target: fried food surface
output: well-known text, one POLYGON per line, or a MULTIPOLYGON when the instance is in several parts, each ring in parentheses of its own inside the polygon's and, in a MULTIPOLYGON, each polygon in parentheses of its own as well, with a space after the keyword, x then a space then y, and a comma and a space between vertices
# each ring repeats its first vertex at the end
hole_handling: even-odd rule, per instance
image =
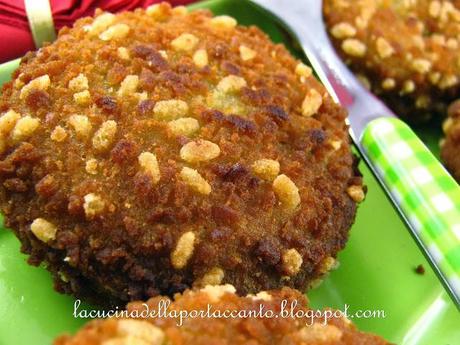
MULTIPOLYGON (((262 292, 252 296, 240 297, 233 293, 234 287, 230 285, 210 286, 198 291, 187 291, 182 295, 177 294, 168 308, 169 315, 173 315, 173 311, 183 311, 190 315, 195 311, 208 311, 208 304, 215 315, 234 314, 242 317, 212 318, 192 317, 184 318, 180 327, 180 318, 153 317, 149 318, 115 318, 92 321, 73 336, 65 335, 56 339, 54 345, 93 345, 102 344, 106 345, 125 344, 141 345, 146 344, 154 345, 169 344, 173 345, 186 344, 194 345, 223 344, 280 344, 304 344, 313 345, 328 344, 332 345, 359 344, 366 345, 389 344, 384 340, 377 336, 359 331, 347 318, 339 314, 324 321, 318 312, 308 308, 306 298, 296 290, 285 288, 276 291, 262 292), (264 310, 264 316, 244 318, 244 315, 255 315, 264 310), (268 315, 278 315, 279 317, 268 317, 268 315), (282 307, 283 302, 288 307, 282 307)), ((159 297, 151 299, 144 304, 140 302, 134 302, 128 305, 128 311, 133 315, 139 315, 147 310, 156 311, 161 303, 169 300, 159 297)))
POLYGON ((292 57, 283 46, 274 44, 258 28, 237 26, 234 19, 226 16, 214 17, 207 11, 192 12, 163 3, 147 9, 113 15, 105 12, 77 21, 73 29, 62 29, 56 42, 26 56, 10 82, 3 87, 0 103, 0 202, 6 225, 15 231, 31 264, 45 263, 54 276, 56 289, 82 297, 95 297, 98 303, 119 303, 164 294, 168 295, 205 282, 232 283, 242 294, 286 285, 303 289, 333 266, 335 255, 346 243, 348 231, 354 220, 357 202, 346 191, 364 187, 350 148, 344 110, 335 104, 307 67, 292 57))
POLYGON ((441 158, 446 167, 457 181, 460 181, 460 107, 460 100, 457 100, 450 105, 448 109, 448 116, 442 125, 445 136, 445 138, 441 140, 441 158))
POLYGON ((433 116, 444 115, 448 104, 458 96, 460 78, 459 42, 460 26, 460 1, 414 0, 403 1, 399 0, 324 0, 324 16, 331 37, 337 50, 344 60, 364 83, 368 87, 388 104, 399 115, 412 122, 422 122, 433 116))

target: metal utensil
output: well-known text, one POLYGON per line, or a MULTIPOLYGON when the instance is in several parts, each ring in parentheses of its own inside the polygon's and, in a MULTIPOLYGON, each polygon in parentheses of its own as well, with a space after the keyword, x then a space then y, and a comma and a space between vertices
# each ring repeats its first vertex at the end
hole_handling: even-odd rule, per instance
POLYGON ((362 156, 376 176, 412 232, 414 237, 458 307, 460 306, 460 187, 409 127, 395 116, 391 110, 361 85, 336 54, 329 40, 322 17, 322 0, 250 0, 255 4, 270 13, 296 38, 317 75, 335 101, 339 102, 349 110, 350 135, 362 156))

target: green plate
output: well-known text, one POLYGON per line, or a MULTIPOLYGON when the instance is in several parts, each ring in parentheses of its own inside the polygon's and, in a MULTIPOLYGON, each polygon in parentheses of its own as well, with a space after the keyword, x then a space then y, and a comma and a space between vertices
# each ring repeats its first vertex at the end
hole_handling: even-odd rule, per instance
MULTIPOLYGON (((354 322, 363 330, 376 333, 395 343, 409 345, 457 345, 460 338, 460 314, 449 298, 395 210, 367 167, 361 163, 361 170, 364 174, 369 191, 366 201, 361 206, 346 249, 339 254, 340 268, 332 273, 319 287, 308 294, 313 306, 322 308, 329 306, 341 309, 347 304, 351 312, 382 310, 386 313, 384 318, 353 318, 354 322), (427 269, 424 275, 415 274, 414 268, 421 264, 427 269)), ((75 332, 86 320, 73 318, 74 298, 54 292, 50 276, 44 268, 35 268, 26 264, 26 257, 19 253, 19 243, 12 233, 2 229, 0 233, 0 345, 49 344, 54 337, 64 332, 75 332)), ((293 51, 293 44, 278 26, 243 0, 215 0, 193 5, 192 8, 209 8, 215 13, 233 15, 241 24, 255 24, 271 36, 274 41, 283 42, 293 51)), ((0 66, 0 83, 6 82, 17 65, 17 61, 0 66)), ((438 131, 430 131, 422 128, 421 132, 434 150, 439 136, 438 131)))

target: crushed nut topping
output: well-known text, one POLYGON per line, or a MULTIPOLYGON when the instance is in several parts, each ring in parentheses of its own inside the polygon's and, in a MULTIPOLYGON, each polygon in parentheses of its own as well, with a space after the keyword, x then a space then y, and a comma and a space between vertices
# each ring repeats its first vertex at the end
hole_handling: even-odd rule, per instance
POLYGON ((295 72, 298 76, 306 78, 310 77, 312 74, 312 69, 308 66, 303 63, 299 62, 296 67, 295 72))
POLYGON ((210 23, 213 28, 220 29, 232 29, 236 27, 237 23, 236 19, 227 15, 220 15, 222 16, 217 16, 211 19, 210 23))
POLYGON ((220 149, 218 145, 209 141, 200 139, 198 140, 189 142, 182 147, 180 151, 180 157, 185 161, 191 163, 195 163, 207 161, 214 159, 220 155, 220 149))
POLYGON ((345 40, 342 43, 342 50, 347 54, 351 56, 358 57, 362 57, 366 54, 367 48, 365 44, 359 40, 350 38, 345 40))
POLYGON ((285 251, 282 255, 282 265, 287 274, 291 276, 296 275, 300 270, 301 266, 303 262, 302 256, 300 254, 296 249, 292 248, 290 249, 285 251))
POLYGON ((27 115, 19 119, 16 123, 12 131, 11 136, 12 140, 16 142, 18 142, 26 139, 32 135, 35 130, 39 127, 40 121, 39 119, 35 118, 33 118, 27 115))
POLYGON ((87 90, 83 90, 85 91, 78 92, 73 95, 74 100, 77 104, 81 105, 85 105, 89 104, 91 100, 91 96, 89 91, 87 90))
POLYGON ((392 78, 387 78, 383 80, 382 84, 382 88, 386 90, 390 90, 394 89, 396 85, 396 81, 392 78))
POLYGON ((173 8, 172 11, 173 14, 176 15, 182 16, 187 14, 188 12, 188 11, 187 7, 183 6, 177 6, 173 8))
POLYGON ((194 53, 193 58, 194 63, 197 67, 202 68, 208 65, 208 55, 206 50, 204 49, 199 49, 194 53))
POLYGON ((199 287, 204 287, 208 285, 218 285, 222 283, 224 276, 225 275, 223 270, 222 269, 218 267, 214 267, 208 272, 200 279, 199 280, 196 285, 199 287))
POLYGON ((168 17, 169 9, 169 4, 163 3, 159 3, 161 4, 154 4, 146 8, 146 14, 152 17, 157 20, 164 19, 168 17))
POLYGON ((94 193, 90 193, 84 196, 84 202, 83 206, 85 213, 87 219, 91 219, 100 214, 104 211, 105 205, 105 203, 102 198, 94 193))
POLYGON ((247 61, 251 60, 257 56, 257 52, 254 50, 246 46, 242 45, 239 48, 240 56, 243 61, 247 61))
POLYGON ((88 117, 84 115, 73 115, 68 119, 69 123, 74 129, 77 135, 77 137, 82 138, 87 138, 92 130, 92 126, 88 117))
POLYGON ((58 142, 62 142, 63 141, 67 138, 67 134, 66 130, 62 127, 60 126, 56 126, 52 132, 50 136, 51 140, 58 142))
POLYGON ((120 59, 125 60, 129 60, 130 58, 130 54, 127 48, 123 47, 119 47, 117 50, 117 54, 120 59))
POLYGON ((180 178, 190 187, 195 191, 201 194, 205 195, 209 195, 211 192, 211 187, 207 181, 200 175, 198 171, 187 167, 183 167, 180 173, 180 178))
POLYGON ((32 90, 40 90, 45 91, 49 88, 50 84, 50 79, 48 75, 47 74, 42 76, 41 76, 34 79, 24 86, 22 88, 20 92, 20 99, 22 100, 26 98, 32 90))
POLYGON ((277 177, 273 182, 273 188, 276 195, 283 205, 285 207, 289 209, 295 209, 300 203, 300 198, 299 191, 297 187, 293 181, 286 175, 282 174, 277 177))
POLYGON ((266 291, 261 291, 256 294, 257 295, 249 294, 245 297, 248 297, 254 300, 272 301, 272 296, 266 291))
POLYGON ((347 193, 353 201, 359 203, 363 201, 365 197, 365 194, 363 189, 362 186, 353 185, 347 188, 347 193))
POLYGON ((305 116, 311 116, 317 113, 323 102, 323 101, 322 97, 320 93, 314 89, 310 89, 308 93, 306 95, 304 100, 302 104, 302 115, 305 116))
POLYGON ((171 254, 171 260, 172 266, 176 269, 180 269, 184 268, 187 264, 192 255, 194 250, 194 246, 196 238, 195 233, 191 231, 185 233, 180 237, 174 250, 171 254))
POLYGON ((131 28, 127 25, 122 23, 120 23, 109 27, 103 32, 99 35, 99 38, 104 41, 109 41, 114 39, 118 39, 125 38, 128 34, 131 28))
POLYGON ((102 14, 95 18, 92 24, 86 27, 86 30, 90 33, 96 35, 103 31, 107 28, 114 23, 116 18, 114 14, 106 12, 102 14))
POLYGON ((98 162, 97 160, 93 158, 86 161, 85 168, 86 172, 92 175, 93 175, 97 174, 98 162))
POLYGON ((14 127, 17 122, 21 117, 21 115, 13 110, 11 109, 10 109, 0 117, 0 136, 4 137, 9 134, 14 127))
POLYGON ((349 38, 355 36, 357 32, 356 28, 352 25, 348 23, 344 22, 334 25, 331 29, 331 33, 335 38, 340 39, 349 38))
POLYGON ((208 296, 211 302, 215 302, 219 301, 222 296, 227 293, 233 294, 237 293, 235 287, 229 284, 224 284, 226 285, 208 285, 201 289, 200 291, 206 293, 208 296))
POLYGON ((313 325, 307 327, 303 327, 299 332, 300 337, 306 341, 310 343, 335 343, 339 342, 342 338, 343 332, 337 327, 333 325, 329 324, 313 323, 313 325))
POLYGON ((394 54, 395 52, 394 48, 391 45, 385 38, 381 37, 379 37, 376 42, 377 51, 380 57, 383 59, 387 58, 394 54))
POLYGON ((174 135, 179 135, 190 136, 197 132, 200 128, 199 122, 195 119, 193 118, 188 117, 184 118, 180 118, 176 120, 171 121, 168 123, 168 127, 174 135))
POLYGON ((171 44, 172 48, 177 51, 188 52, 194 50, 200 40, 197 37, 192 34, 188 33, 183 33, 172 41, 171 44))
POLYGON ((217 88, 220 91, 227 93, 237 92, 247 85, 247 83, 245 79, 234 75, 230 75, 225 77, 218 83, 217 88))
POLYGON ((255 161, 252 167, 254 174, 265 180, 272 181, 278 176, 280 169, 280 165, 278 161, 270 159, 263 159, 255 161))
POLYGON ((160 172, 158 161, 155 154, 154 154, 150 152, 143 152, 138 156, 138 160, 139 164, 144 172, 150 175, 153 184, 157 184, 159 181, 161 177, 160 172))
POLYGON ((69 89, 75 92, 79 92, 82 91, 87 90, 89 86, 88 84, 88 80, 86 76, 84 74, 80 73, 80 74, 69 81, 68 85, 69 89))
POLYGON ((34 235, 41 241, 46 243, 50 241, 55 239, 57 230, 57 227, 53 224, 42 218, 36 218, 32 223, 30 227, 31 230, 34 235))
POLYGON ((425 59, 420 59, 422 58, 418 59, 414 59, 412 63, 412 66, 413 70, 421 74, 425 74, 428 73, 431 69, 432 65, 430 61, 425 59))
POLYGON ((118 91, 118 96, 122 96, 120 97, 132 95, 136 92, 139 82, 139 77, 136 75, 127 75, 121 83, 120 87, 118 91))
POLYGON ((104 151, 108 149, 112 144, 114 140, 116 134, 117 128, 117 124, 114 120, 109 120, 104 122, 94 135, 92 140, 93 146, 96 150, 100 151, 104 151))
POLYGON ((125 338, 114 338, 117 339, 124 339, 120 342, 115 342, 111 345, 119 345, 123 344, 128 345, 147 345, 145 344, 154 345, 160 345, 164 343, 165 336, 164 332, 160 328, 155 326, 149 322, 144 320, 134 319, 122 319, 117 322, 117 335, 124 337, 125 338))
POLYGON ((177 119, 183 117, 187 115, 189 111, 189 107, 187 103, 181 100, 172 99, 170 100, 166 100, 160 101, 155 104, 153 112, 155 117, 159 120, 172 120, 177 119))

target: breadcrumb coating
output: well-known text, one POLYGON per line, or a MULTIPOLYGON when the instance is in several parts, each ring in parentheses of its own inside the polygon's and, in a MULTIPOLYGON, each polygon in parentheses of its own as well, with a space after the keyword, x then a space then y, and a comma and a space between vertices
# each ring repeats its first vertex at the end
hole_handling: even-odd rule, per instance
POLYGON ((56 289, 107 304, 147 298, 161 294, 171 295, 204 281, 230 283, 243 293, 288 286, 306 289, 310 282, 324 274, 323 264, 344 247, 355 215, 357 199, 346 191, 351 185, 365 193, 350 147, 344 109, 335 104, 307 66, 293 58, 282 45, 275 45, 258 28, 238 26, 235 19, 227 16, 214 17, 207 11, 186 12, 185 8, 172 9, 166 2, 146 9, 114 14, 98 12, 95 18, 79 19, 73 28, 63 28, 54 43, 24 57, 11 82, 4 85, 0 99, 0 204, 7 226, 12 228, 22 243, 22 251, 30 255, 29 262, 35 266, 43 262, 54 275, 56 289), (31 225, 37 219, 42 219, 38 231, 33 231, 31 225))
MULTIPOLYGON (((274 291, 263 291, 256 294, 240 297, 234 293, 235 288, 230 285, 208 286, 203 289, 175 295, 174 301, 159 297, 153 298, 144 303, 136 302, 128 304, 128 311, 134 315, 147 311, 155 311, 162 302, 172 302, 167 311, 186 312, 191 316, 198 311, 206 312, 208 303, 214 312, 233 314, 241 317, 216 318, 196 317, 184 318, 181 327, 179 317, 173 318, 160 317, 150 318, 113 318, 102 320, 91 321, 73 336, 64 335, 55 340, 54 345, 114 345, 119 344, 148 345, 160 345, 164 344, 177 345, 183 344, 196 345, 223 344, 252 344, 263 345, 267 344, 294 345, 384 345, 389 343, 375 335, 359 331, 346 317, 338 313, 325 322, 318 310, 310 309, 306 298, 297 291, 287 288, 274 291), (264 315, 244 318, 243 315, 255 315, 263 309, 264 315), (269 315, 277 315, 280 317, 269 317, 269 315), (287 306, 283 310, 282 303, 287 306)), ((332 315, 335 311, 327 310, 332 315)))

